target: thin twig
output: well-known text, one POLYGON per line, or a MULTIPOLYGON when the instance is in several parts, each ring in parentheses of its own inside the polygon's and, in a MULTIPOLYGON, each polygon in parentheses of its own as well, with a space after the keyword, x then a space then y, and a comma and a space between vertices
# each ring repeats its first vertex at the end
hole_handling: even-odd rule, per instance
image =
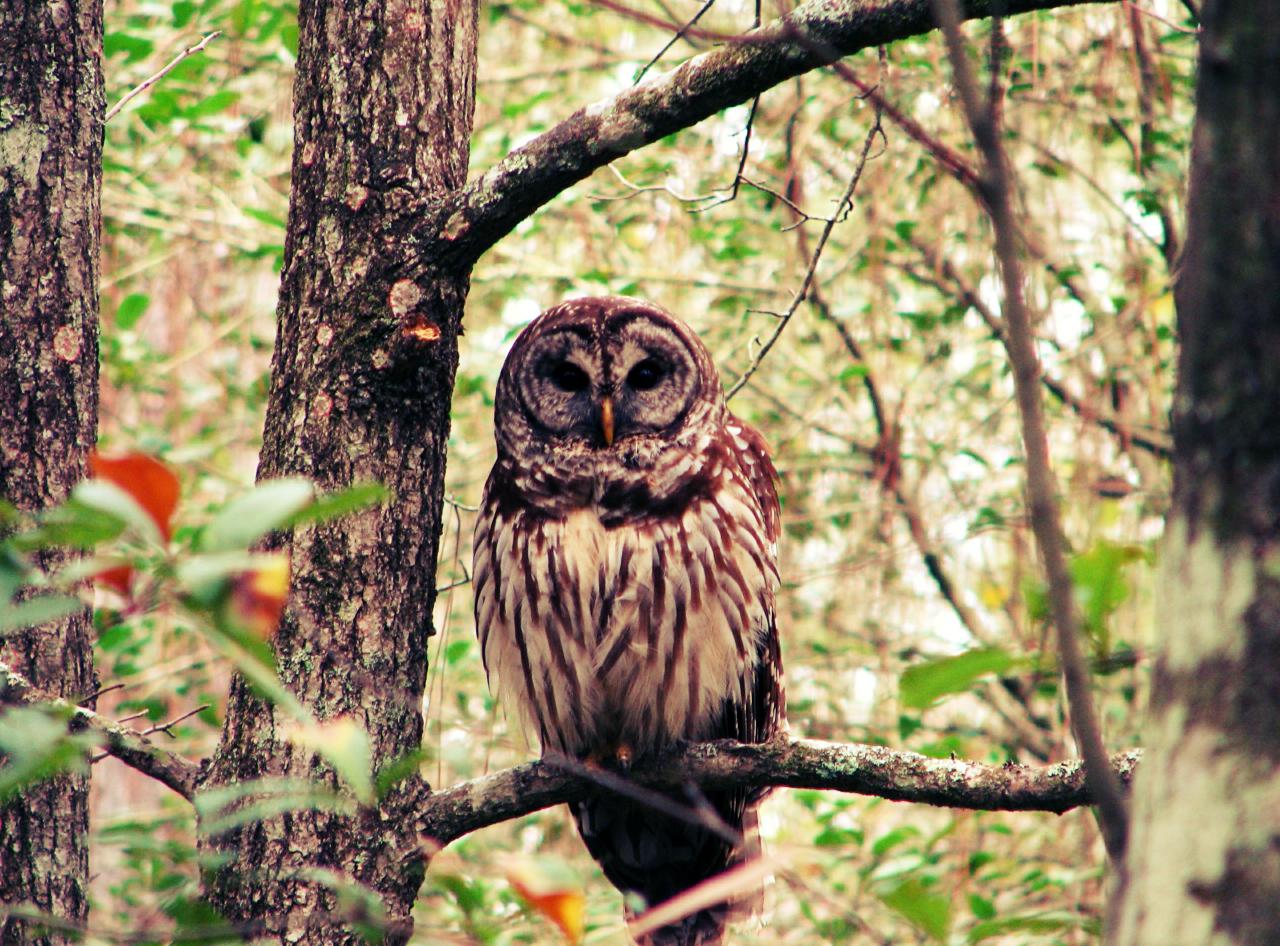
POLYGON ((0 661, 0 705, 45 706, 69 714, 68 726, 74 732, 94 732, 103 740, 106 752, 132 768, 155 779, 189 800, 193 798, 200 768, 177 754, 153 745, 146 737, 127 727, 119 725, 91 710, 54 696, 35 687, 22 675, 0 661))
POLYGON ((129 91, 113 106, 108 110, 103 120, 104 124, 108 122, 114 117, 133 99, 153 86, 180 63, 190 56, 203 50, 209 42, 221 35, 222 31, 218 30, 206 35, 200 42, 185 49, 181 52, 160 70, 129 91))
POLYGON ((120 681, 103 687, 91 693, 84 696, 76 698, 72 701, 78 705, 90 703, 106 693, 122 688, 126 685, 120 681))
MULTIPOLYGON (((662 815, 709 831, 735 847, 743 844, 743 837, 712 810, 708 811, 694 806, 681 804, 667 795, 636 783, 624 775, 584 763, 559 753, 550 753, 543 756, 543 763, 565 772, 572 774, 662 815)), ((696 783, 689 784, 696 790, 696 783)))
POLYGON ((1040 366, 1023 291, 1018 232, 1013 220, 1011 174, 989 103, 983 103, 965 52, 956 0, 931 0, 935 17, 942 30, 957 89, 971 132, 984 158, 982 189, 996 235, 996 251, 1005 292, 1005 322, 1008 332, 1007 350, 1012 365, 1027 464, 1027 486, 1031 521, 1046 571, 1073 731, 1085 762, 1085 776, 1097 805, 1103 837, 1114 864, 1121 869, 1127 836, 1128 818, 1126 802, 1108 760, 1092 701, 1088 671, 1081 649, 1071 581, 1066 565, 1065 542, 1057 506, 1057 488, 1050 460, 1040 389, 1040 366))
MULTIPOLYGON (((1094 424, 1117 437, 1121 443, 1138 447, 1162 459, 1172 459, 1172 447, 1165 432, 1141 425, 1128 424, 1089 405, 1070 391, 1064 383, 1042 371, 1041 384, 1058 400, 1084 421, 1094 424)), ((944 285, 940 280, 920 271, 909 264, 899 263, 894 264, 916 282, 929 286, 945 296, 953 296, 978 314, 994 338, 1003 344, 1007 344, 1005 324, 981 298, 976 289, 964 279, 952 264, 926 245, 913 239, 911 243, 924 257, 931 268, 940 272, 950 285, 944 285)))
MULTIPOLYGON (((1142 7, 1135 3, 1125 0, 1124 5, 1136 13, 1146 16, 1157 21, 1176 32, 1192 35, 1199 35, 1202 31, 1200 27, 1192 28, 1183 27, 1152 11, 1142 7)), ((1184 0, 1184 4, 1198 22, 1199 20, 1198 12, 1184 0)))
POLYGON ((157 732, 163 732, 171 738, 175 738, 171 728, 189 718, 198 714, 211 707, 212 704, 205 703, 167 722, 154 725, 142 731, 140 735, 147 736, 157 732))
POLYGON ((818 265, 828 240, 836 224, 843 219, 869 158, 871 148, 877 137, 884 139, 880 113, 877 108, 874 124, 867 134, 855 169, 832 217, 828 219, 817 242, 800 288, 786 311, 780 315, 776 328, 740 376, 725 394, 726 401, 731 399, 750 379, 779 338, 800 305, 806 298, 813 283, 818 265))
POLYGON ((737 195, 740 183, 745 182, 763 191, 769 191, 764 187, 745 180, 743 172, 748 158, 754 121, 761 97, 755 96, 752 101, 745 127, 744 140, 736 170, 727 196, 705 207, 695 209, 694 212, 703 212, 733 201, 737 195))
POLYGON ((698 21, 714 4, 716 0, 705 0, 704 4, 688 22, 677 30, 664 45, 635 75, 634 83, 639 83, 647 72, 653 66, 692 28, 696 25, 698 21))

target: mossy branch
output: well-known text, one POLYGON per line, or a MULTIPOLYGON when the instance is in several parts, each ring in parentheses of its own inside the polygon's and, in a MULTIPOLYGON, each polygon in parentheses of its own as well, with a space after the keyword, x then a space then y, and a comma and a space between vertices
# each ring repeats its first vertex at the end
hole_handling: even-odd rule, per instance
POLYGON ((125 764, 165 785, 188 800, 193 799, 199 775, 199 766, 178 754, 155 745, 147 737, 126 726, 115 723, 92 710, 52 696, 35 687, 24 676, 0 661, 0 706, 43 706, 68 715, 68 729, 73 732, 92 732, 101 737, 103 750, 125 764))
MULTIPOLYGON (((783 787, 828 790, 969 810, 1038 811, 1060 813, 1091 803, 1080 760, 1072 760, 1047 766, 997 765, 938 758, 877 746, 798 740, 749 745, 730 741, 693 744, 676 749, 626 773, 626 781, 645 788, 677 788, 694 783, 704 790, 731 787, 783 787)), ((465 834, 558 804, 578 800, 599 789, 592 780, 547 760, 525 764, 429 794, 419 802, 416 817, 425 844, 444 846, 465 834)), ((1142 755, 1138 749, 1112 756, 1112 765, 1119 781, 1127 787, 1142 755)))

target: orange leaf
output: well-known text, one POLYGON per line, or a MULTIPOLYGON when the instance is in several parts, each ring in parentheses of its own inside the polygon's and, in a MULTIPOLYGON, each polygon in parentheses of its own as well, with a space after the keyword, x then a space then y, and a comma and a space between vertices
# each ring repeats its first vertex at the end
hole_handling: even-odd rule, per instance
POLYGON ((509 881, 520 896, 535 910, 551 920, 571 943, 580 942, 585 930, 585 899, 577 878, 555 859, 514 856, 507 860, 506 871, 509 881))
POLYGON ((268 640, 274 635, 286 602, 289 588, 290 568, 288 556, 282 553, 261 556, 262 562, 257 568, 241 573, 233 579, 229 598, 230 616, 243 628, 262 640, 268 640))
POLYGON ((177 478, 167 466, 147 454, 133 453, 114 458, 95 453, 90 456, 90 467, 97 478, 111 482, 129 494, 151 518, 166 541, 171 537, 171 521, 179 495, 179 484, 177 478))

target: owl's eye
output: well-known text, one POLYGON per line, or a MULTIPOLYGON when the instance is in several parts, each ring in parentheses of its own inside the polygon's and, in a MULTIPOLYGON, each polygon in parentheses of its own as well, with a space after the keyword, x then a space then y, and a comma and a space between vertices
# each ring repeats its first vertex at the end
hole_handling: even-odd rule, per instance
POLYGON ((665 371, 662 365, 653 359, 645 359, 633 367, 627 377, 626 382, 633 389, 639 391, 648 391, 657 386, 665 376, 665 371))
POLYGON ((589 379, 586 373, 576 365, 568 361, 561 361, 550 368, 548 375, 553 384, 562 391, 572 393, 581 391, 588 387, 589 379))

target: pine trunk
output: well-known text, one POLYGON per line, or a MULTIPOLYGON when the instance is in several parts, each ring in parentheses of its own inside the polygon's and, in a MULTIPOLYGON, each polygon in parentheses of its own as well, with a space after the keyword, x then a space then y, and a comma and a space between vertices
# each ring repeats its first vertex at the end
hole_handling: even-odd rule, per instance
POLYGON ((1166 637, 1155 672, 1146 754, 1136 781, 1127 885, 1116 902, 1109 942, 1129 946, 1280 943, 1280 172, 1280 6, 1272 0, 1213 0, 1205 4, 1189 205, 1189 231, 1176 294, 1182 348, 1174 420, 1176 444, 1174 503, 1163 549, 1159 626, 1166 637))
MULTIPOLYGON (((469 269, 433 270, 413 281, 401 276, 414 254, 414 229, 434 205, 465 183, 474 100, 477 0, 373 0, 345 5, 306 0, 301 4, 292 188, 270 397, 259 477, 305 474, 326 489, 374 479, 392 489, 395 497, 383 508, 279 538, 292 559, 293 579, 289 603, 275 642, 281 679, 318 720, 350 716, 370 733, 376 769, 419 749, 452 391, 469 269)), ((355 943, 366 919, 384 927, 392 943, 405 940, 424 865, 408 812, 422 787, 415 777, 353 817, 305 810, 257 822, 202 842, 230 859, 207 883, 208 896, 225 917, 267 939, 293 943, 355 943), (354 882, 371 894, 374 907, 341 908, 332 885, 354 882)), ((233 685, 223 737, 204 787, 209 788, 262 778, 337 779, 312 753, 288 743, 288 718, 238 679, 233 685)))
MULTIPOLYGON (((88 454, 95 443, 98 393, 97 320, 101 174, 104 106, 102 67, 102 6, 100 0, 69 0, 59 3, 0 0, 0 497, 22 510, 36 511, 61 501, 86 471, 88 454)), ((34 785, 0 810, 0 904, 17 905, 55 917, 62 927, 81 927, 87 919, 88 833, 88 776, 70 774, 34 785)), ((87 612, 0 639, 0 659, 47 691, 73 698, 89 696, 95 689, 90 616, 87 612)), ((48 931, 29 921, 0 917, 0 944, 70 942, 64 930, 48 931)), ((54 569, 61 559, 51 553, 39 564, 54 569)))

